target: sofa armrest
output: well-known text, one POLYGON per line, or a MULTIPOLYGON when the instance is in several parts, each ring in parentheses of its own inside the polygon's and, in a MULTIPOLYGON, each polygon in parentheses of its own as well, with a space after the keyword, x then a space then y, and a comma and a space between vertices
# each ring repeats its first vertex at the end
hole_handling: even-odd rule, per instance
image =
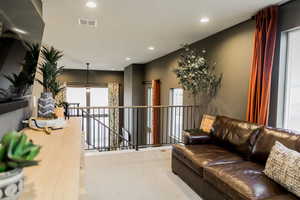
POLYGON ((209 134, 202 131, 203 130, 197 129, 190 129, 192 130, 187 130, 183 131, 183 143, 186 145, 192 145, 203 144, 207 144, 211 142, 211 138, 209 134))

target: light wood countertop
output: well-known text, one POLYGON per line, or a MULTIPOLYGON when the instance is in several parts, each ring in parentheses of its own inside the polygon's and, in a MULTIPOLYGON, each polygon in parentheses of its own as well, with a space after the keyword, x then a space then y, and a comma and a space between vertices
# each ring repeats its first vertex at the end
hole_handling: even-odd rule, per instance
POLYGON ((79 198, 80 170, 81 137, 80 119, 73 118, 68 121, 68 125, 65 129, 56 131, 50 135, 29 129, 25 129, 24 131, 34 143, 42 146, 41 151, 36 160, 41 160, 38 166, 30 167, 24 169, 25 181, 25 187, 20 199, 21 200, 76 200, 79 198))

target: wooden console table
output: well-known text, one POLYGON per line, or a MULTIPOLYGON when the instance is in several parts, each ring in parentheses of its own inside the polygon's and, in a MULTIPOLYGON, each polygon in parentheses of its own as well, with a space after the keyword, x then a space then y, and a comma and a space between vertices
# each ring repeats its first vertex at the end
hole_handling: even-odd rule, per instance
POLYGON ((19 200, 78 200, 79 196, 80 178, 80 167, 81 145, 81 134, 80 119, 74 118, 70 119, 66 128, 62 130, 55 131, 50 136, 42 132, 34 131, 30 129, 24 129, 24 131, 35 143, 43 146, 37 160, 41 160, 38 166, 31 167, 24 169, 25 181, 25 186, 24 191, 19 200))

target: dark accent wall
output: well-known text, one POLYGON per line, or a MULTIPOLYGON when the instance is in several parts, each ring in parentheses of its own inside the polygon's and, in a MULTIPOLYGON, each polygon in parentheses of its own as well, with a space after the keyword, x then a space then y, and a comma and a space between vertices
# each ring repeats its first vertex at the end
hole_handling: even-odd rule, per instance
MULTIPOLYGON (((145 98, 144 91, 144 83, 143 85, 145 71, 144 70, 145 65, 139 64, 133 64, 128 66, 124 70, 124 106, 139 106, 144 105, 145 98)), ((140 134, 144 133, 145 127, 145 121, 137 119, 142 119, 145 115, 145 110, 125 109, 124 112, 124 127, 131 135, 133 142, 136 142, 136 138, 134 138, 134 135, 140 134)), ((139 137, 139 142, 142 143, 142 137, 139 137)))
MULTIPOLYGON (((223 79, 221 89, 212 104, 212 109, 216 111, 217 114, 225 115, 244 120, 246 116, 247 99, 252 58, 255 27, 255 21, 250 20, 218 33, 205 39, 192 44, 192 46, 200 50, 204 49, 207 51, 208 59, 212 62, 217 62, 216 71, 218 74, 223 73, 223 79)), ((169 104, 169 89, 180 87, 173 71, 177 65, 177 61, 180 51, 177 51, 148 63, 145 68, 145 80, 148 81, 157 79, 161 80, 161 102, 164 106, 169 104)), ((184 104, 193 104, 193 100, 189 94, 185 93, 184 96, 184 104)))
MULTIPOLYGON (((89 83, 93 85, 102 86, 106 87, 108 83, 112 82, 116 82, 122 85, 124 85, 124 72, 122 71, 107 71, 93 70, 89 70, 89 83)), ((87 74, 86 70, 68 69, 64 69, 63 74, 59 77, 60 81, 65 82, 66 82, 71 85, 85 85, 87 80, 87 74)))
POLYGON ((277 127, 282 127, 283 105, 283 99, 284 79, 285 63, 281 64, 281 50, 285 51, 281 48, 281 43, 284 38, 284 32, 293 29, 300 27, 300 0, 293 0, 281 6, 279 12, 278 38, 277 41, 276 53, 273 68, 271 98, 270 113, 269 124, 274 127, 279 126, 277 127))
POLYGON ((145 100, 144 89, 143 80, 144 82, 144 75, 145 73, 144 68, 145 66, 141 64, 132 64, 124 69, 124 92, 125 90, 124 97, 124 105, 127 106, 137 106, 144 105, 145 100))
MULTIPOLYGON (((115 82, 120 84, 120 105, 123 105, 124 87, 124 72, 122 71, 106 71, 94 70, 90 70, 89 73, 89 84, 90 86, 101 87, 107 87, 108 83, 115 82)), ((63 73, 59 78, 60 82, 65 82, 70 86, 86 87, 87 78, 87 75, 86 70, 68 69, 64 69, 63 73)))

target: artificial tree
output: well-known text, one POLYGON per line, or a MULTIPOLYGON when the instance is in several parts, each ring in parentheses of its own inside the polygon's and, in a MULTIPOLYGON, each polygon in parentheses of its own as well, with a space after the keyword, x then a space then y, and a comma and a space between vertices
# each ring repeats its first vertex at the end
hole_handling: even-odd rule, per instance
POLYGON ((43 60, 42 64, 39 68, 39 73, 43 76, 42 80, 38 79, 37 81, 43 86, 44 90, 39 101, 39 109, 38 113, 40 117, 48 118, 52 118, 54 115, 55 101, 54 99, 57 94, 63 90, 63 88, 58 80, 58 76, 60 76, 63 70, 63 67, 58 67, 58 61, 63 57, 63 53, 53 47, 48 48, 48 47, 43 46, 41 52, 43 60))
POLYGON ((199 122, 202 115, 206 113, 213 114, 217 114, 216 108, 212 107, 211 103, 217 92, 220 87, 222 79, 222 74, 218 76, 215 72, 215 64, 211 64, 206 57, 206 51, 204 50, 201 51, 196 49, 191 48, 191 46, 187 44, 183 45, 183 50, 179 57, 178 64, 174 71, 179 81, 179 83, 183 88, 184 90, 189 92, 193 96, 195 108, 193 111, 194 113, 194 127, 199 122))
POLYGON ((56 93, 58 88, 59 83, 57 79, 61 74, 63 70, 63 67, 58 67, 58 61, 63 57, 63 53, 53 47, 48 48, 48 47, 43 46, 42 51, 41 50, 43 61, 40 67, 39 66, 40 72, 38 72, 42 75, 43 79, 41 80, 37 80, 43 87, 45 92, 51 92, 54 96, 56 93))
POLYGON ((207 97, 211 99, 215 97, 219 88, 221 84, 222 78, 222 73, 219 77, 215 73, 215 64, 211 64, 206 58, 206 51, 204 50, 200 51, 196 49, 192 49, 187 43, 183 47, 183 51, 180 55, 178 62, 178 66, 176 67, 174 71, 179 81, 179 83, 183 88, 185 90, 189 92, 193 95, 195 105, 199 104, 198 100, 198 96, 207 97))

